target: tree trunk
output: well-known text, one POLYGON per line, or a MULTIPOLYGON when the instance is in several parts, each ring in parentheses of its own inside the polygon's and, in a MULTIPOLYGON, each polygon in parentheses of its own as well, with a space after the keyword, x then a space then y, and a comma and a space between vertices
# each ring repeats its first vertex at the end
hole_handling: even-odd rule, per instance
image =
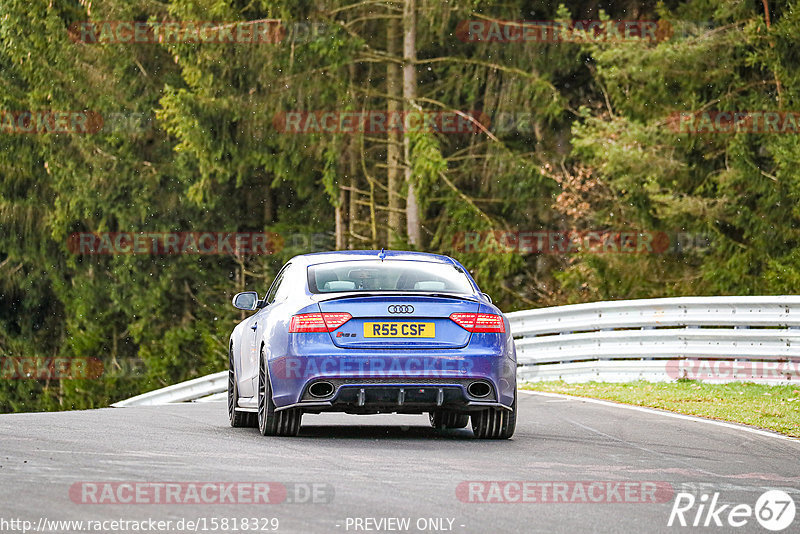
MULTIPOLYGON (((347 154, 349 181, 349 205, 348 228, 349 239, 348 240, 348 249, 361 248, 355 247, 356 235, 356 224, 358 220, 359 211, 358 206, 358 194, 357 192, 358 186, 356 160, 356 153, 357 149, 356 145, 355 134, 353 134, 347 147, 347 154)), ((356 73, 355 64, 350 64, 349 69, 350 83, 355 84, 356 73)))
POLYGON ((344 212, 346 205, 346 197, 345 190, 340 188, 339 193, 338 204, 335 208, 335 244, 336 250, 342 250, 346 249, 346 227, 344 219, 344 212))
POLYGON ((363 248, 363 244, 359 243, 356 247, 356 241, 360 241, 358 237, 357 227, 360 212, 358 203, 359 199, 358 187, 359 183, 357 177, 358 171, 357 166, 359 154, 358 153, 359 148, 354 134, 351 138, 350 142, 347 148, 348 154, 348 167, 350 178, 349 205, 349 230, 350 235, 349 242, 349 249, 363 248))
POLYGON ((264 198, 264 220, 266 225, 271 225, 274 221, 274 212, 273 191, 272 191, 270 182, 268 179, 268 184, 265 191, 264 198))
MULTIPOLYGON (((415 48, 416 26, 416 0, 405 0, 403 16, 403 88, 404 110, 406 114, 414 110, 414 101, 416 97, 416 52, 415 48)), ((406 215, 408 239, 409 244, 415 247, 421 247, 420 214, 413 179, 411 165, 411 150, 410 139, 406 131, 404 138, 405 178, 407 189, 406 215)))
MULTIPOLYGON (((388 212, 387 244, 389 248, 399 248, 404 236, 400 190, 400 166, 401 160, 400 149, 402 142, 401 132, 390 130, 387 134, 387 168, 388 212)), ((390 117, 402 110, 402 77, 400 65, 390 60, 387 64, 387 78, 388 110, 390 117)), ((401 21, 390 17, 387 21, 387 53, 393 57, 399 56, 400 50, 401 21)))

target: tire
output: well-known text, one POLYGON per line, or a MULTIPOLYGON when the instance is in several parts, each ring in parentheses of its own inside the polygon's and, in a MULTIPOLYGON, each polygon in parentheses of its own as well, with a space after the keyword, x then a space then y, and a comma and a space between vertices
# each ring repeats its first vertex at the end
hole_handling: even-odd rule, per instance
POLYGON ((432 426, 437 429, 456 429, 465 428, 469 422, 469 414, 446 410, 442 411, 434 411, 429 413, 429 418, 432 426))
POLYGON ((262 350, 259 363, 258 402, 257 422, 260 433, 265 436, 296 436, 300 430, 302 415, 302 411, 295 408, 277 411, 272 398, 270 383, 266 360, 262 350))
POLYGON ((492 408, 476 412, 472 412, 471 418, 473 431, 476 438, 483 439, 507 439, 513 436, 515 430, 516 420, 517 395, 515 391, 513 404, 512 402, 511 410, 492 408))
POLYGON ((228 414, 231 427, 238 428, 252 428, 257 427, 257 414, 250 412, 245 412, 234 410, 238 403, 238 388, 233 360, 232 347, 229 350, 228 391, 227 399, 228 405, 228 414))

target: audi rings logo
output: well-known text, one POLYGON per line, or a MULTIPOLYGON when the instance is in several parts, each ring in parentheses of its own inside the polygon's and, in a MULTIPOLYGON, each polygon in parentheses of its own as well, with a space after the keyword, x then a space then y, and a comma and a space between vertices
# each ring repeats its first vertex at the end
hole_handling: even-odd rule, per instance
POLYGON ((388 312, 394 314, 408 314, 414 312, 414 307, 410 305, 389 305, 388 308, 388 312))

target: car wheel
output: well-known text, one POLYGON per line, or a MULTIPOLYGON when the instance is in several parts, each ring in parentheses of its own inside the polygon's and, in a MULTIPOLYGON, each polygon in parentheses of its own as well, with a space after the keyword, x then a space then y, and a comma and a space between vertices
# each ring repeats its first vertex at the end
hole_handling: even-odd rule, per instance
POLYGON ((232 346, 229 352, 228 392, 227 396, 229 420, 231 426, 236 428, 247 427, 251 428, 257 426, 256 414, 251 412, 245 412, 234 410, 238 403, 238 389, 233 359, 232 346))
POLYGON ((469 422, 469 414, 466 414, 453 411, 434 411, 429 413, 429 418, 432 426, 437 429, 447 429, 445 428, 456 429, 465 428, 469 422))
POLYGON ((258 401, 258 408, 257 417, 259 430, 263 436, 297 436, 301 425, 302 411, 295 408, 277 411, 273 401, 266 360, 262 351, 259 364, 258 401))
POLYGON ((516 409, 517 399, 515 390, 514 399, 510 410, 490 408, 476 412, 472 412, 471 418, 473 431, 476 437, 480 439, 508 439, 514 434, 516 422, 516 409))

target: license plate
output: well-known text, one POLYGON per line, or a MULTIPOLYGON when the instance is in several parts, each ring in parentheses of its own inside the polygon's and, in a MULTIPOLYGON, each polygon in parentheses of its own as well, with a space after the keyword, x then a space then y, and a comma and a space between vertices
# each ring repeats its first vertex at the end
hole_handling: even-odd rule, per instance
POLYGON ((385 322, 368 322, 363 324, 364 338, 435 338, 435 323, 393 322, 389 323, 385 322))

